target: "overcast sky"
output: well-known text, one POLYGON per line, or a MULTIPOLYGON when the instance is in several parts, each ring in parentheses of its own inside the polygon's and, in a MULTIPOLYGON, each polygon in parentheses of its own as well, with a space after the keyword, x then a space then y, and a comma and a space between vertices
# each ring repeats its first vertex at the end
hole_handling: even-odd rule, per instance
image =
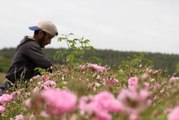
MULTIPOLYGON (((77 37, 84 37, 90 40, 91 45, 98 49, 110 49, 122 51, 146 51, 151 52, 172 53, 179 54, 179 0, 0 0, 0 49, 4 48, 15 47, 19 44, 20 40, 26 35, 33 35, 32 31, 28 30, 28 27, 37 24, 39 20, 43 20, 45 19, 50 20, 56 24, 58 28, 60 34, 74 33, 77 37)), ((48 47, 54 47, 58 48, 66 46, 57 42, 57 38, 54 38, 51 45, 48 45, 48 47)))

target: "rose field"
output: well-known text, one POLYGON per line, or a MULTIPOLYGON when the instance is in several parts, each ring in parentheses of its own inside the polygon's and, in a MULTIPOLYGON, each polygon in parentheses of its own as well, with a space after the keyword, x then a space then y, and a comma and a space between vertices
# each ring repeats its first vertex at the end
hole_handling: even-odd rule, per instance
POLYGON ((36 76, 27 83, 18 82, 18 84, 14 85, 13 89, 7 92, 7 93, 0 97, 1 106, 0 107, 1 119, 20 120, 179 120, 179 86, 178 77, 167 75, 164 71, 153 69, 152 65, 142 61, 142 59, 134 58, 133 60, 125 62, 116 68, 87 63, 87 64, 69 66, 67 65, 56 65, 52 73, 42 72, 42 76, 36 76))

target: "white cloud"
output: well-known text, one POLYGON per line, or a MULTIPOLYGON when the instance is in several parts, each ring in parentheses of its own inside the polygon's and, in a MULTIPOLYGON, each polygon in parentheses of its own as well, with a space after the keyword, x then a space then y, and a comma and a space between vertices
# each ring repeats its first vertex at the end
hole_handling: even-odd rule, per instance
MULTIPOLYGON (((179 1, 175 0, 134 0, 76 0, 54 0, 50 1, 44 0, 12 0, 1 0, 0 9, 1 20, 0 24, 0 28, 1 34, 0 33, 1 41, 0 48, 7 47, 16 46, 25 34, 32 34, 32 32, 27 29, 28 26, 33 25, 41 19, 49 19, 56 23, 59 29, 59 33, 66 33, 73 32, 78 36, 82 36, 91 40, 91 44, 97 48, 104 49, 126 50, 141 51, 160 52, 171 53, 175 53, 179 54, 179 50, 177 45, 179 44, 179 1)), ((61 46, 53 41, 49 47, 57 47, 61 46)))

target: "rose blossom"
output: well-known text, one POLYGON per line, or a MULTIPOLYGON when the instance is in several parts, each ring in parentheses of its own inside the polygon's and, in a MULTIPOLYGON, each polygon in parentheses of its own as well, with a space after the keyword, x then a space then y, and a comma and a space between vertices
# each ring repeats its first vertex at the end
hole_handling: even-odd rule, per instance
POLYGON ((80 70, 82 70, 82 71, 86 69, 88 67, 85 65, 80 65, 80 70))
POLYGON ((179 80, 179 77, 175 77, 173 75, 170 79, 170 81, 174 81, 179 80))
POLYGON ((102 72, 106 71, 106 68, 101 66, 99 66, 95 64, 89 64, 89 67, 93 70, 94 70, 98 72, 102 72))
POLYGON ((45 80, 45 84, 44 82, 42 86, 44 89, 55 88, 56 86, 56 82, 55 82, 51 80, 47 80, 46 82, 45 80))
POLYGON ((30 98, 25 101, 25 106, 26 104, 27 108, 31 108, 32 106, 32 102, 30 98))
POLYGON ((24 117, 21 113, 19 116, 18 114, 15 118, 15 120, 24 120, 24 117))
POLYGON ((179 106, 178 106, 174 108, 168 115, 168 120, 179 120, 179 106))
POLYGON ((49 89, 42 91, 42 93, 41 94, 44 99, 45 102, 47 106, 46 112, 50 115, 55 115, 57 116, 62 115, 73 110, 76 106, 77 98, 74 94, 66 90, 55 89, 49 88, 49 89))
POLYGON ((49 76, 45 75, 43 77, 42 75, 42 80, 45 81, 49 80, 49 76))
POLYGON ((128 87, 129 89, 133 89, 137 87, 139 80, 137 77, 132 77, 128 79, 128 87))
POLYGON ((110 89, 114 84, 118 83, 118 80, 114 78, 104 78, 103 80, 103 84, 107 85, 110 89))
POLYGON ((4 105, 10 101, 13 97, 12 95, 6 94, 2 94, 4 95, 0 96, 0 103, 4 105))
POLYGON ((87 115, 91 115, 95 114, 94 115, 92 120, 112 120, 112 115, 111 117, 110 112, 121 112, 122 110, 122 106, 120 102, 116 100, 114 96, 110 93, 106 91, 103 91, 101 92, 95 96, 94 96, 91 98, 86 96, 81 98, 80 101, 79 107, 81 111, 81 112, 84 116, 85 112, 87 115))

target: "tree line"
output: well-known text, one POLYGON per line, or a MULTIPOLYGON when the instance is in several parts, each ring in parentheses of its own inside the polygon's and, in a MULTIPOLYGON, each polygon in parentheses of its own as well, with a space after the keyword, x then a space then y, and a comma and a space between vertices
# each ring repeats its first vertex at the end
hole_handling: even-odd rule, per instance
MULTIPOLYGON (((141 54, 141 52, 125 51, 106 50, 102 50, 98 49, 94 51, 86 51, 83 59, 86 59, 94 57, 98 59, 94 59, 90 61, 94 63, 99 63, 102 65, 106 65, 116 67, 120 65, 121 63, 121 62, 132 59, 132 57, 141 54)), ((162 69, 167 71, 167 73, 172 74, 179 71, 176 70, 179 69, 179 68, 176 67, 179 66, 179 55, 175 54, 171 54, 153 53, 147 52, 146 55, 146 59, 150 60, 152 62, 155 69, 162 69)), ((0 50, 0 72, 7 72, 9 68, 13 57, 15 53, 15 48, 5 48, 0 50)), ((44 52, 47 56, 53 63, 60 64, 64 64, 64 58, 54 59, 55 54, 56 56, 57 51, 62 51, 66 48, 55 49, 57 48, 48 48, 44 49, 44 52)), ((64 55, 63 57, 65 57, 64 55)), ((69 51, 70 53, 70 50, 69 51)))

